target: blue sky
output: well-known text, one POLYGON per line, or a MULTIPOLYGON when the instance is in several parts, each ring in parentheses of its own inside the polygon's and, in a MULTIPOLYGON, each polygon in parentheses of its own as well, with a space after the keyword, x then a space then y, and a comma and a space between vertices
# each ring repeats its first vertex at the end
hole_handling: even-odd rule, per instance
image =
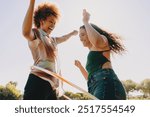
MULTIPOLYGON (((61 36, 75 29, 78 30, 79 26, 82 25, 82 11, 84 8, 91 13, 91 22, 96 24, 102 28, 120 35, 123 39, 123 41, 128 51, 123 56, 117 55, 112 55, 112 64, 114 69, 120 80, 124 80, 131 79, 136 82, 139 82, 146 78, 150 78, 150 52, 149 54, 150 46, 150 0, 51 0, 53 2, 57 4, 62 14, 61 18, 51 36, 61 36)), ((32 57, 26 41, 21 32, 22 24, 27 8, 28 8, 29 0, 2 0, 0 8, 1 13, 0 16, 0 33, 1 37, 0 48, 0 84, 4 85, 10 81, 16 81, 18 84, 18 88, 23 91, 24 86, 28 77, 30 71, 30 67, 33 63, 32 57)), ((78 59, 85 65, 86 61, 86 57, 88 52, 88 48, 83 48, 78 36, 76 36, 69 40, 69 41, 58 46, 62 72, 63 77, 74 83, 87 90, 86 82, 83 77, 79 71, 74 65, 74 60, 78 59)), ((36 0, 36 5, 42 2, 49 1, 49 0, 36 0)), ((66 90, 74 90, 70 87, 65 85, 66 90)))

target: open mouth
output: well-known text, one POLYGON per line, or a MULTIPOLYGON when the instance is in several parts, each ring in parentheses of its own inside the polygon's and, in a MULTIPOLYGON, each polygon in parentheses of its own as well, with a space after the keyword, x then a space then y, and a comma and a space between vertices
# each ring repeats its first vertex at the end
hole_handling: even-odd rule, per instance
POLYGON ((47 28, 50 30, 53 30, 53 28, 51 27, 47 28))

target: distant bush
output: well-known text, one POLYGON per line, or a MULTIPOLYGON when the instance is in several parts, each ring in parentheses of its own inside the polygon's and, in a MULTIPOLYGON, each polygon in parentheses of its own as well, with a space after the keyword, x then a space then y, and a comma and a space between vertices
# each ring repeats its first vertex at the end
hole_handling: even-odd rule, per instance
POLYGON ((129 97, 129 100, 150 100, 150 97, 138 96, 133 96, 129 97))
POLYGON ((20 91, 21 90, 16 89, 17 83, 15 82, 11 82, 10 80, 10 82, 5 85, 7 86, 4 86, 0 85, 0 100, 18 100, 22 99, 22 95, 20 91))
POLYGON ((134 100, 138 99, 141 100, 139 99, 144 99, 142 100, 146 99, 149 100, 150 98, 150 79, 148 78, 146 79, 145 79, 139 83, 137 83, 131 80, 131 79, 123 81, 122 82, 125 88, 127 93, 128 99, 136 99, 134 100), (129 93, 136 92, 136 91, 139 92, 143 93, 139 96, 137 95, 129 95, 129 93))
MULTIPOLYGON (((86 95, 87 94, 81 93, 75 93, 67 91, 65 92, 65 96, 66 96, 73 100, 91 100, 91 98, 86 95)), ((65 98, 63 96, 59 98, 61 99, 59 100, 65 100, 67 98, 65 98)))

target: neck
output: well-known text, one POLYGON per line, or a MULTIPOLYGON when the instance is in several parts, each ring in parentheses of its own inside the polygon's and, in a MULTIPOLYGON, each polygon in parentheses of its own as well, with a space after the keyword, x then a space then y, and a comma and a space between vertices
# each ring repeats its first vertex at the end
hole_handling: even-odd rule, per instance
POLYGON ((49 35, 50 34, 46 33, 46 31, 44 31, 41 27, 40 30, 45 36, 49 37, 49 35))

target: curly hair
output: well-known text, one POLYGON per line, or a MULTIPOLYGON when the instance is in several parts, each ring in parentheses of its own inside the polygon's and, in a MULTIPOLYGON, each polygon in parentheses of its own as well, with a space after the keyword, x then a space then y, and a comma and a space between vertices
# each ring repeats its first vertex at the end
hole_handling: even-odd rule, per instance
POLYGON ((38 6, 35 10, 34 13, 34 24, 36 28, 39 28, 40 26, 40 21, 43 20, 47 20, 45 19, 49 16, 53 16, 58 20, 60 16, 60 12, 58 8, 57 8, 55 4, 48 2, 44 2, 46 3, 42 3, 39 5, 38 6))
MULTIPOLYGON (((91 23, 90 25, 99 33, 102 35, 103 35, 107 38, 109 46, 111 51, 118 54, 119 53, 120 54, 125 51, 125 47, 124 46, 121 42, 121 41, 120 37, 115 34, 107 32, 108 31, 103 30, 94 24, 91 23)), ((80 29, 83 28, 86 30, 84 25, 80 27, 80 29)))

